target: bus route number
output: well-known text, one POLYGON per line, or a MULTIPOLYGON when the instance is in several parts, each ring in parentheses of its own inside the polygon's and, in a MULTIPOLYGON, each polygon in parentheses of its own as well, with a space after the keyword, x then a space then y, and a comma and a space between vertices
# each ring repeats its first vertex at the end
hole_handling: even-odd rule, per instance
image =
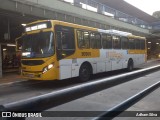
POLYGON ((82 52, 82 56, 91 56, 91 52, 82 52))

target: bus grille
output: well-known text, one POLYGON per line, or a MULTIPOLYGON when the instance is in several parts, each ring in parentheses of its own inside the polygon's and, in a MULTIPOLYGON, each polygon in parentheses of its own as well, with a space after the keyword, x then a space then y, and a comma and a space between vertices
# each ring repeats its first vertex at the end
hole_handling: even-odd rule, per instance
POLYGON ((45 62, 42 60, 23 60, 20 62, 24 65, 34 66, 37 65, 41 65, 45 62))

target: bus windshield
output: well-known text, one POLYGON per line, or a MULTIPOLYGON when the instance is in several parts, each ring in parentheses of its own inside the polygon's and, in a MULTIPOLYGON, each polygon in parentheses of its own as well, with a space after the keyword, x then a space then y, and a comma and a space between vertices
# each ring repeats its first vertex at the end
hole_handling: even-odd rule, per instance
POLYGON ((23 35, 25 36, 21 39, 23 39, 22 50, 22 58, 35 58, 48 57, 54 54, 54 48, 53 37, 54 39, 53 34, 53 32, 41 32, 39 33, 31 34, 27 35, 23 35))

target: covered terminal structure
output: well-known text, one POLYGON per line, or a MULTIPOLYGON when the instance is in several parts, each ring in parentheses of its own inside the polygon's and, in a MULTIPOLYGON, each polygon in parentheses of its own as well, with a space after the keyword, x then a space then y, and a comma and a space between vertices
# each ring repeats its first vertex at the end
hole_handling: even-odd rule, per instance
POLYGON ((148 41, 147 46, 148 44, 148 51, 149 55, 151 54, 153 55, 148 57, 156 57, 159 55, 160 43, 159 41, 160 37, 159 33, 160 31, 160 24, 159 20, 138 9, 135 7, 122 0, 69 0, 44 0, 46 1, 38 0, 1 0, 0 9, 0 25, 1 23, 0 32, 0 45, 1 49, 0 70, 0 75, 2 78, 2 71, 9 71, 7 70, 14 67, 16 70, 18 66, 13 66, 11 63, 13 58, 16 54, 15 47, 15 39, 23 34, 24 29, 23 25, 36 20, 48 19, 52 19, 64 21, 73 23, 83 25, 94 27, 107 30, 112 29, 131 33, 135 35, 142 36, 146 37, 148 41), (7 57, 8 57, 8 65, 4 64, 7 57))

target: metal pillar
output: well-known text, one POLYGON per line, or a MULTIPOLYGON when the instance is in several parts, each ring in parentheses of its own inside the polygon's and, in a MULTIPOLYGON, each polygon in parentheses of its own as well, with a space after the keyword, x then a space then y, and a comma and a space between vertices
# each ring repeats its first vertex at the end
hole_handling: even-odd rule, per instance
POLYGON ((2 78, 2 55, 1 44, 0 45, 0 78, 2 78))

